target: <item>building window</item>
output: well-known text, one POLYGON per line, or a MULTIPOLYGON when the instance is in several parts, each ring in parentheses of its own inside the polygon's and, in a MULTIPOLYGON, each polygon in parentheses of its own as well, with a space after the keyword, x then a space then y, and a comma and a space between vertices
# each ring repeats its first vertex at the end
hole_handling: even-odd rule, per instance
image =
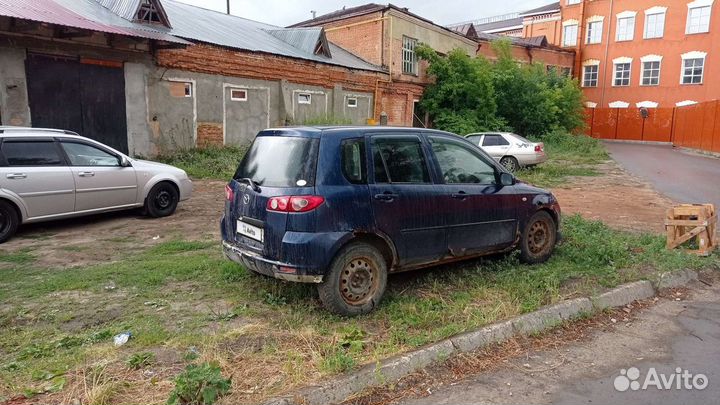
POLYGON ((601 21, 594 21, 588 23, 587 30, 587 35, 586 44, 597 44, 601 43, 602 36, 603 22, 601 21))
POLYGON ((578 4, 582 1, 580 0, 567 0, 566 3, 566 5, 571 5, 578 4))
POLYGON ((563 31, 563 46, 577 46, 578 28, 578 24, 571 24, 564 26, 563 31))
POLYGON ((687 58, 683 59, 683 68, 681 84, 702 84, 703 80, 704 66, 705 58, 703 57, 701 58, 687 58))
POLYGON ((628 63, 622 62, 624 63, 614 63, 614 75, 613 86, 629 86, 630 82, 631 67, 631 63, 627 62, 628 63))
POLYGON ((687 22, 686 33, 688 34, 705 33, 709 32, 712 4, 700 6, 692 7, 689 5, 687 22))
POLYGON ((353 97, 347 99, 347 107, 354 108, 356 108, 358 105, 358 99, 353 97))
POLYGON ((309 93, 299 93, 298 96, 298 104, 311 104, 311 94, 309 93))
POLYGON ((566 77, 571 77, 572 73, 572 69, 569 67, 565 67, 561 68, 562 75, 566 77))
POLYGON ((169 81, 169 91, 171 96, 174 97, 184 98, 189 98, 193 96, 193 86, 191 82, 173 81, 169 81))
POLYGON ((644 34, 644 39, 661 38, 664 36, 665 16, 665 11, 664 9, 661 11, 646 11, 644 34))
POLYGON ((402 61, 402 65, 403 73, 406 74, 417 75, 418 71, 417 64, 418 66, 415 50, 417 44, 417 40, 409 37, 403 36, 402 61))
POLYGON ((245 89, 231 89, 230 96, 231 94, 231 100, 236 101, 247 101, 247 90, 245 89))
POLYGON ((635 21, 635 17, 633 14, 632 16, 622 17, 618 17, 617 24, 617 28, 616 41, 630 41, 634 39, 635 21))
POLYGON ((654 86, 659 85, 660 77, 660 61, 642 61, 642 68, 641 85, 646 86, 654 86))
POLYGON ((608 104, 609 108, 627 108, 629 107, 629 103, 628 102, 620 101, 615 101, 608 104))
POLYGON ((598 79, 599 65, 588 65, 583 67, 583 87, 597 87, 598 83, 598 79))

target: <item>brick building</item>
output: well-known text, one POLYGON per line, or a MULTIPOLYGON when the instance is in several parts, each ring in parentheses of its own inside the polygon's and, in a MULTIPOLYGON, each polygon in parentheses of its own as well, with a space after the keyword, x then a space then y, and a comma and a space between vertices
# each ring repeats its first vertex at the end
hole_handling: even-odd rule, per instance
POLYGON ((584 90, 588 106, 615 107, 674 107, 716 99, 720 94, 720 83, 710 79, 720 74, 720 63, 718 51, 720 47, 720 14, 714 5, 714 0, 670 0, 666 1, 646 0, 563 0, 561 7, 563 33, 560 45, 576 52, 576 71, 584 90))
MULTIPOLYGON (((464 50, 469 55, 483 55, 492 59, 494 55, 489 44, 502 36, 477 31, 472 23, 449 28, 438 25, 427 19, 412 13, 408 9, 390 5, 368 4, 361 6, 343 9, 292 25, 291 27, 323 27, 330 40, 351 51, 371 63, 384 67, 390 75, 390 82, 380 84, 378 97, 379 109, 388 113, 389 124, 406 124, 410 122, 418 126, 426 125, 427 120, 417 107, 425 86, 431 81, 425 72, 426 66, 417 60, 414 47, 423 42, 441 54, 457 48, 464 50)), ((574 53, 548 44, 543 36, 528 39, 508 37, 512 42, 512 54, 518 61, 528 63, 539 62, 550 68, 557 68, 569 72, 574 62, 574 53)))
POLYGON ((167 0, 0 0, 0 122, 4 125, 28 125, 70 129, 132 154, 153 155, 175 149, 207 144, 242 144, 251 141, 259 130, 273 126, 302 123, 307 120, 334 115, 360 125, 380 113, 375 110, 375 96, 379 84, 390 80, 384 69, 360 58, 329 41, 323 29, 285 29, 167 0))

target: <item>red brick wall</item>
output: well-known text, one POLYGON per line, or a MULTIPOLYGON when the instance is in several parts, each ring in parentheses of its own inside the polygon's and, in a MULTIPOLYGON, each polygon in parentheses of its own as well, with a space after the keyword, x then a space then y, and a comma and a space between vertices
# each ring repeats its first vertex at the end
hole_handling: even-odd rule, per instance
POLYGON ((223 128, 222 123, 217 123, 199 122, 197 128, 197 147, 219 146, 223 146, 223 128))
MULTIPOLYGON (((537 63, 541 63, 544 65, 548 65, 572 68, 574 63, 574 53, 550 49, 538 48, 531 48, 529 54, 527 48, 519 46, 512 46, 511 52, 514 59, 528 64, 532 55, 532 62, 537 63)), ((477 52, 477 55, 482 55, 492 60, 497 58, 489 42, 482 42, 477 52)))
POLYGON ((367 61, 379 66, 383 64, 382 57, 382 50, 383 20, 375 21, 382 17, 382 13, 378 12, 329 23, 324 25, 328 40, 354 53, 367 61))

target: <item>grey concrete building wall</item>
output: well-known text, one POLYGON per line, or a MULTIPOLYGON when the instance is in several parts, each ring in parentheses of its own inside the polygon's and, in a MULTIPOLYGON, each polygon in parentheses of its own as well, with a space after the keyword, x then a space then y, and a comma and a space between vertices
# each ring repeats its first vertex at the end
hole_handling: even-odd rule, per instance
POLYGON ((0 122, 2 125, 21 126, 29 126, 31 123, 30 111, 28 101, 25 66, 25 62, 26 52, 24 48, 16 48, 0 47, 0 122))

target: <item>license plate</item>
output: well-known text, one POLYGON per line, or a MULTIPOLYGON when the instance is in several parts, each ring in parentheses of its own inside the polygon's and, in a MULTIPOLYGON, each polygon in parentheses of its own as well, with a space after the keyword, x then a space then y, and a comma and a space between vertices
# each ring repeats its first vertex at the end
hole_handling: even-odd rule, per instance
POLYGON ((237 233, 247 237, 258 241, 263 242, 264 232, 263 234, 263 229, 249 224, 245 222, 238 220, 237 223, 237 233))

